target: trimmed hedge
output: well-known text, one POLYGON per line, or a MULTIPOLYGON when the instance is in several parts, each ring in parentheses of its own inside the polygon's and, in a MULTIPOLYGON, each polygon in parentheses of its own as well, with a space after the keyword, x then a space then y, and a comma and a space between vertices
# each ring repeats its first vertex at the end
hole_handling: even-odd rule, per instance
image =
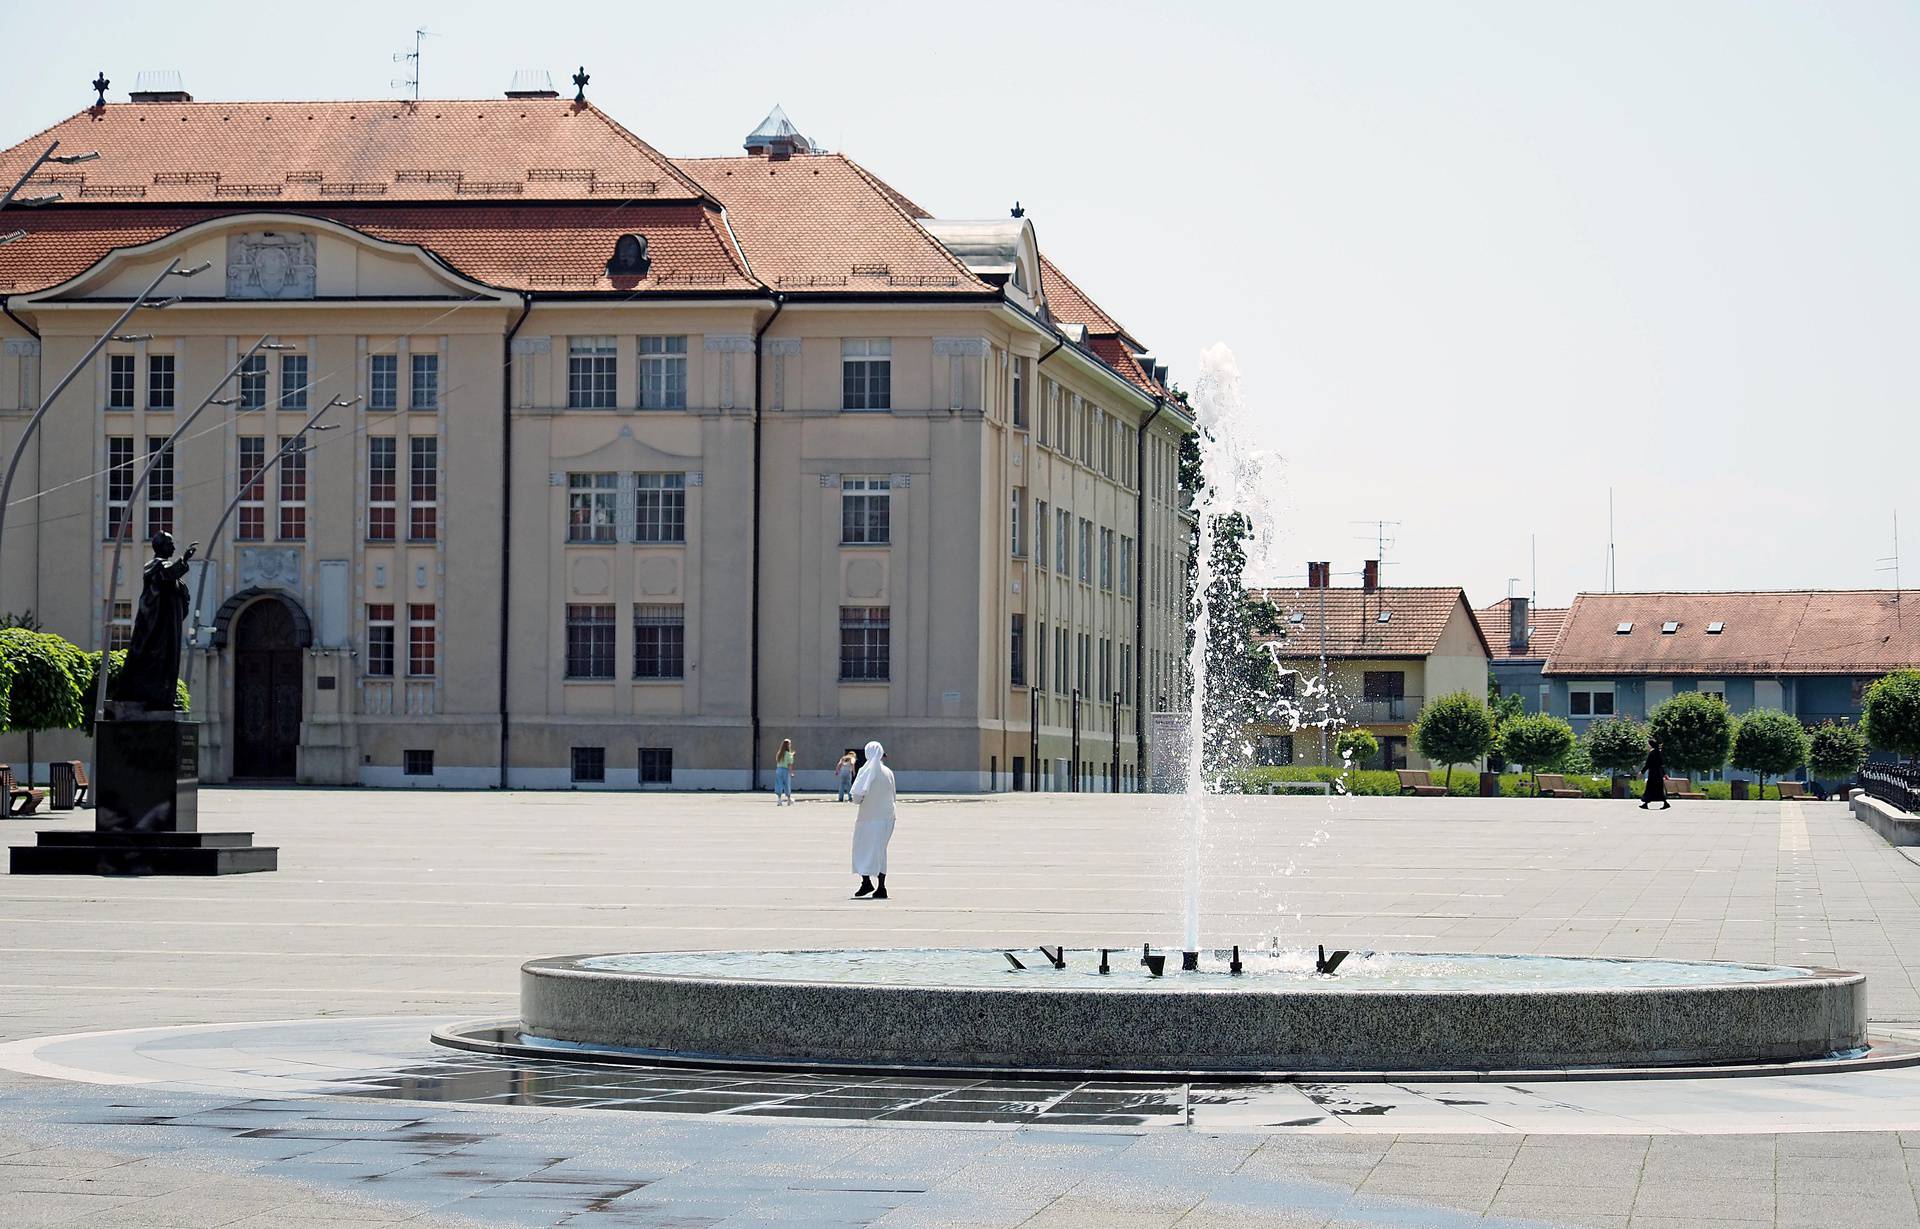
MULTIPOLYGON (((1263 794, 1268 783, 1284 781, 1316 781, 1341 782, 1334 791, 1360 796, 1398 796, 1399 780, 1393 771, 1356 770, 1346 773, 1335 767, 1293 766, 1289 767, 1260 767, 1248 769, 1223 782, 1224 792, 1263 794)), ((1563 774, 1568 787, 1581 789, 1586 798, 1611 798, 1611 778, 1563 774)), ((1500 782, 1501 797, 1513 798, 1534 797, 1530 779, 1522 773, 1501 773, 1500 782)), ((1450 797, 1478 797, 1478 773, 1457 773, 1450 789, 1450 797)), ((1695 788, 1704 791, 1710 800, 1730 800, 1730 782, 1695 783, 1695 788)), ((1763 795, 1749 782, 1750 799, 1779 800, 1777 787, 1768 785, 1763 795)), ((1640 779, 1630 778, 1629 797, 1637 801, 1640 789, 1640 779)), ((1432 777, 1433 784, 1444 784, 1438 776, 1432 777)))

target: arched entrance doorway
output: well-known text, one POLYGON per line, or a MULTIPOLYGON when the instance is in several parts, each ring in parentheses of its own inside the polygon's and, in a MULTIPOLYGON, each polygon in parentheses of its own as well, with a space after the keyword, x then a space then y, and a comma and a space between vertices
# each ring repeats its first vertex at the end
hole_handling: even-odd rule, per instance
POLYGON ((264 599, 252 602, 235 618, 232 636, 234 659, 233 776, 237 779, 294 779, 297 769, 297 752, 302 717, 303 677, 299 630, 291 607, 281 600, 264 599))

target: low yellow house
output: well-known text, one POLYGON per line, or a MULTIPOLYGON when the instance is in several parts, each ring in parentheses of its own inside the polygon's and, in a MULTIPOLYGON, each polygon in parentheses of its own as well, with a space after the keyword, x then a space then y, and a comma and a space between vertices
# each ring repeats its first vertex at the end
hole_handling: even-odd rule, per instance
POLYGON ((1316 765, 1339 762, 1332 743, 1339 728, 1358 727, 1373 733, 1381 749, 1368 768, 1434 768, 1412 748, 1412 726, 1427 701, 1460 690, 1485 699, 1491 648, 1461 587, 1383 587, 1335 588, 1316 584, 1305 589, 1252 590, 1249 597, 1272 604, 1280 634, 1261 638, 1275 653, 1292 704, 1253 729, 1254 762, 1264 765, 1316 765))

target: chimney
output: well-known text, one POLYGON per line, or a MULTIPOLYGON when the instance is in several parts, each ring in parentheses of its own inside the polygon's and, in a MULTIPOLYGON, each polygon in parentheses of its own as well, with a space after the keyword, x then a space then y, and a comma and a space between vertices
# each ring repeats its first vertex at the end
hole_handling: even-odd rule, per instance
POLYGON ((1516 653, 1524 652, 1529 645, 1530 633, 1528 618, 1529 614, 1529 599, 1521 597, 1509 598, 1509 642, 1510 650, 1516 653))
POLYGON ((1379 587, 1379 560, 1366 560, 1363 565, 1363 590, 1369 592, 1376 591, 1379 587))
POLYGON ((522 69, 515 72, 505 96, 511 99, 557 99, 559 94, 552 84, 550 72, 543 69, 522 69))
POLYGON ((1308 561, 1308 577, 1307 588, 1312 589, 1323 589, 1329 587, 1330 564, 1325 562, 1308 561))
POLYGON ((185 103, 193 101, 192 96, 184 89, 180 72, 176 70, 144 70, 138 74, 135 87, 129 94, 132 103, 185 103))

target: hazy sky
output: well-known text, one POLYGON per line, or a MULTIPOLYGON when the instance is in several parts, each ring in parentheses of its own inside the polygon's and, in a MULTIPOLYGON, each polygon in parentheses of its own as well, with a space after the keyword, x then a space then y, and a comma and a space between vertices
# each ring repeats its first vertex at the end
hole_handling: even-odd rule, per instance
POLYGON ((1906 579, 1920 578, 1920 424, 1915 419, 1920 333, 1920 5, 1887 3, 1646 3, 872 4, 422 3, 29 5, 0 0, 0 141, 10 144, 92 101, 86 82, 104 67, 121 101, 141 68, 177 68, 199 100, 390 97, 415 25, 426 26, 425 97, 496 96, 519 67, 549 68, 558 87, 584 62, 592 99, 669 155, 729 153, 775 101, 813 138, 859 159, 940 216, 996 216, 1021 200, 1046 251, 1191 383, 1200 349, 1220 340, 1235 348, 1266 444, 1283 455, 1288 515, 1280 556, 1356 572, 1373 545, 1360 520, 1397 520, 1390 583, 1462 583, 1480 605, 1530 584, 1529 535, 1537 535, 1539 598, 1555 604, 1605 584, 1608 488, 1615 490, 1620 588, 1857 587, 1890 584, 1891 517, 1904 498, 1911 540, 1906 579))

